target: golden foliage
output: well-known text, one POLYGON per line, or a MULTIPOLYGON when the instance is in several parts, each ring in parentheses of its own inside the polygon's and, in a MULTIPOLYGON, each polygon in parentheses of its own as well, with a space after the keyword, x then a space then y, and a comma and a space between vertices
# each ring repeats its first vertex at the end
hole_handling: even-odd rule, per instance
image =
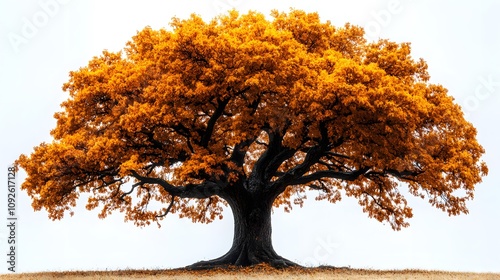
POLYGON ((399 44, 385 40, 365 42, 362 28, 347 24, 339 28, 320 20, 318 14, 292 10, 288 13, 273 12, 271 21, 255 11, 242 16, 234 10, 207 23, 194 14, 187 20, 173 19, 171 29, 154 30, 148 27, 136 34, 122 52, 104 52, 90 61, 88 65, 70 73, 70 79, 62 88, 69 93, 69 99, 62 103, 63 111, 56 113, 57 126, 52 132, 53 142, 40 144, 31 155, 21 155, 17 163, 29 174, 22 187, 32 197, 35 210, 46 208, 52 219, 59 219, 74 205, 81 191, 91 193, 87 208, 92 209, 102 205, 101 218, 115 210, 127 212, 126 217, 140 225, 162 218, 166 210, 194 220, 208 223, 221 216, 226 190, 244 188, 249 178, 258 178, 262 186, 279 190, 274 205, 285 205, 288 211, 293 203, 302 205, 307 188, 320 190, 317 199, 339 201, 342 193, 356 198, 370 217, 389 222, 394 229, 405 227, 412 212, 400 191, 398 182, 405 182, 413 195, 429 198, 431 204, 453 215, 467 212, 465 202, 473 197, 474 187, 488 171, 480 158, 484 151, 475 138, 476 132, 443 86, 430 84, 425 61, 411 59, 409 43, 399 44), (151 211, 147 207, 153 200, 170 206, 151 211), (135 191, 138 199, 129 197, 135 191))

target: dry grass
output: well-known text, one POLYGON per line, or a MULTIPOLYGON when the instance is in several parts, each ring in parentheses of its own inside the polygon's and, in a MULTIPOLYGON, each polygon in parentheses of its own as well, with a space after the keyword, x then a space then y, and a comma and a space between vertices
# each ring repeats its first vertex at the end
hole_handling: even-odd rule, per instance
POLYGON ((263 266, 258 266, 250 268, 237 268, 221 269, 206 271, 189 271, 180 269, 166 270, 132 270, 110 271, 55 272, 15 274, 8 274, 0 275, 1 279, 11 280, 59 279, 63 280, 67 279, 82 280, 98 279, 115 280, 130 280, 145 279, 149 280, 168 279, 184 280, 205 279, 231 280, 248 279, 265 279, 294 280, 311 279, 315 280, 330 279, 371 279, 375 280, 390 279, 431 279, 435 280, 446 279, 487 279, 489 280, 500 279, 500 274, 486 273, 465 273, 433 271, 407 270, 383 271, 354 269, 325 267, 321 268, 294 268, 282 270, 278 270, 263 266))

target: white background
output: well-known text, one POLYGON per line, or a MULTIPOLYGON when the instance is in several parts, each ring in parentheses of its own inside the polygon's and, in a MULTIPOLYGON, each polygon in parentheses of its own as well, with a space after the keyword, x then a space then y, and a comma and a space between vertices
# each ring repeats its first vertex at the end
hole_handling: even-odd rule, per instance
MULTIPOLYGON (((319 13, 322 20, 329 20, 336 26, 348 22, 365 27, 368 39, 388 38, 397 42, 411 42, 413 57, 427 60, 432 82, 444 85, 463 107, 469 119, 478 129, 478 138, 486 150, 485 160, 490 167, 490 175, 477 187, 475 199, 469 203, 470 215, 450 217, 419 199, 409 198, 415 217, 409 221, 411 226, 398 232, 392 231, 390 227, 368 218, 354 200, 347 198, 334 205, 309 199, 302 209, 296 208, 289 215, 276 208, 273 218, 273 238, 276 251, 286 258, 307 265, 323 264, 378 269, 404 269, 409 268, 463 271, 500 272, 500 176, 498 172, 500 135, 498 131, 500 84, 500 5, 498 1, 414 1, 408 0, 346 1, 260 1, 238 0, 176 1, 119 1, 47 0, 33 1, 1 0, 0 8, 0 219, 6 222, 6 184, 7 167, 22 153, 28 154, 39 142, 51 140, 49 132, 55 125, 53 113, 60 110, 59 104, 69 96, 60 89, 70 71, 86 65, 89 60, 104 50, 119 51, 137 31, 148 25, 154 28, 168 28, 172 17, 187 18, 193 11, 207 20, 233 7, 240 11, 257 10, 269 16, 271 8, 286 12, 291 7, 319 13)), ((177 216, 168 216, 159 230, 155 225, 138 229, 131 223, 125 223, 119 213, 100 221, 96 212, 88 212, 80 204, 74 217, 67 217, 60 221, 50 221, 44 211, 34 212, 25 193, 19 190, 18 205, 18 272, 38 271, 143 268, 173 268, 220 256, 229 249, 232 239, 232 219, 230 211, 226 211, 225 219, 209 224, 193 224, 188 220, 179 220, 177 216)), ((7 273, 7 227, 0 224, 0 273, 7 273)), ((26 175, 20 172, 18 184, 26 175)))

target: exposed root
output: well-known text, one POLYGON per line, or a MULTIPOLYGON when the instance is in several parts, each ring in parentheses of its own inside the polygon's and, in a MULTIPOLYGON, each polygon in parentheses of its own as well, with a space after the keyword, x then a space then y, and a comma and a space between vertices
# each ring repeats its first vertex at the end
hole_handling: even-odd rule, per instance
POLYGON ((293 267, 303 267, 298 264, 280 256, 273 252, 270 252, 257 254, 254 252, 250 253, 238 252, 232 250, 227 253, 221 257, 212 260, 202 261, 193 264, 186 267, 184 269, 193 270, 204 270, 222 268, 227 268, 232 266, 239 267, 247 267, 259 265, 267 265, 271 267, 279 269, 293 267))

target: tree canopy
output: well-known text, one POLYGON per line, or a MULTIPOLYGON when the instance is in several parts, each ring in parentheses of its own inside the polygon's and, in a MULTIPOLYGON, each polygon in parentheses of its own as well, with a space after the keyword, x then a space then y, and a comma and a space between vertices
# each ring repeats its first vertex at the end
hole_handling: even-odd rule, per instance
POLYGON ((233 11, 207 22, 195 14, 184 20, 174 18, 169 29, 152 30, 149 26, 137 33, 121 52, 105 51, 86 66, 70 73, 69 81, 62 87, 70 95, 56 115, 57 125, 51 132, 54 141, 39 144, 30 155, 21 155, 17 162, 28 174, 22 188, 32 197, 34 210, 46 209, 51 219, 59 219, 73 208, 82 193, 88 193, 87 209, 100 208, 102 218, 116 210, 125 212, 126 219, 141 225, 160 220, 168 213, 176 213, 197 222, 209 222, 222 217, 223 205, 236 205, 238 193, 246 192, 251 198, 264 193, 275 207, 282 206, 288 211, 295 205, 302 205, 306 195, 316 195, 317 200, 339 201, 343 195, 355 198, 370 217, 387 222, 396 230, 407 226, 413 211, 400 191, 401 184, 407 185, 410 194, 427 199, 434 206, 453 215, 467 212, 466 201, 473 198, 474 188, 488 172, 480 157, 485 152, 476 139, 476 130, 443 86, 430 83, 425 60, 410 57, 410 43, 397 43, 384 39, 374 42, 366 42, 362 28, 348 24, 340 28, 320 20, 318 14, 292 10, 287 13, 273 11, 270 19, 255 11, 243 15, 233 11))

